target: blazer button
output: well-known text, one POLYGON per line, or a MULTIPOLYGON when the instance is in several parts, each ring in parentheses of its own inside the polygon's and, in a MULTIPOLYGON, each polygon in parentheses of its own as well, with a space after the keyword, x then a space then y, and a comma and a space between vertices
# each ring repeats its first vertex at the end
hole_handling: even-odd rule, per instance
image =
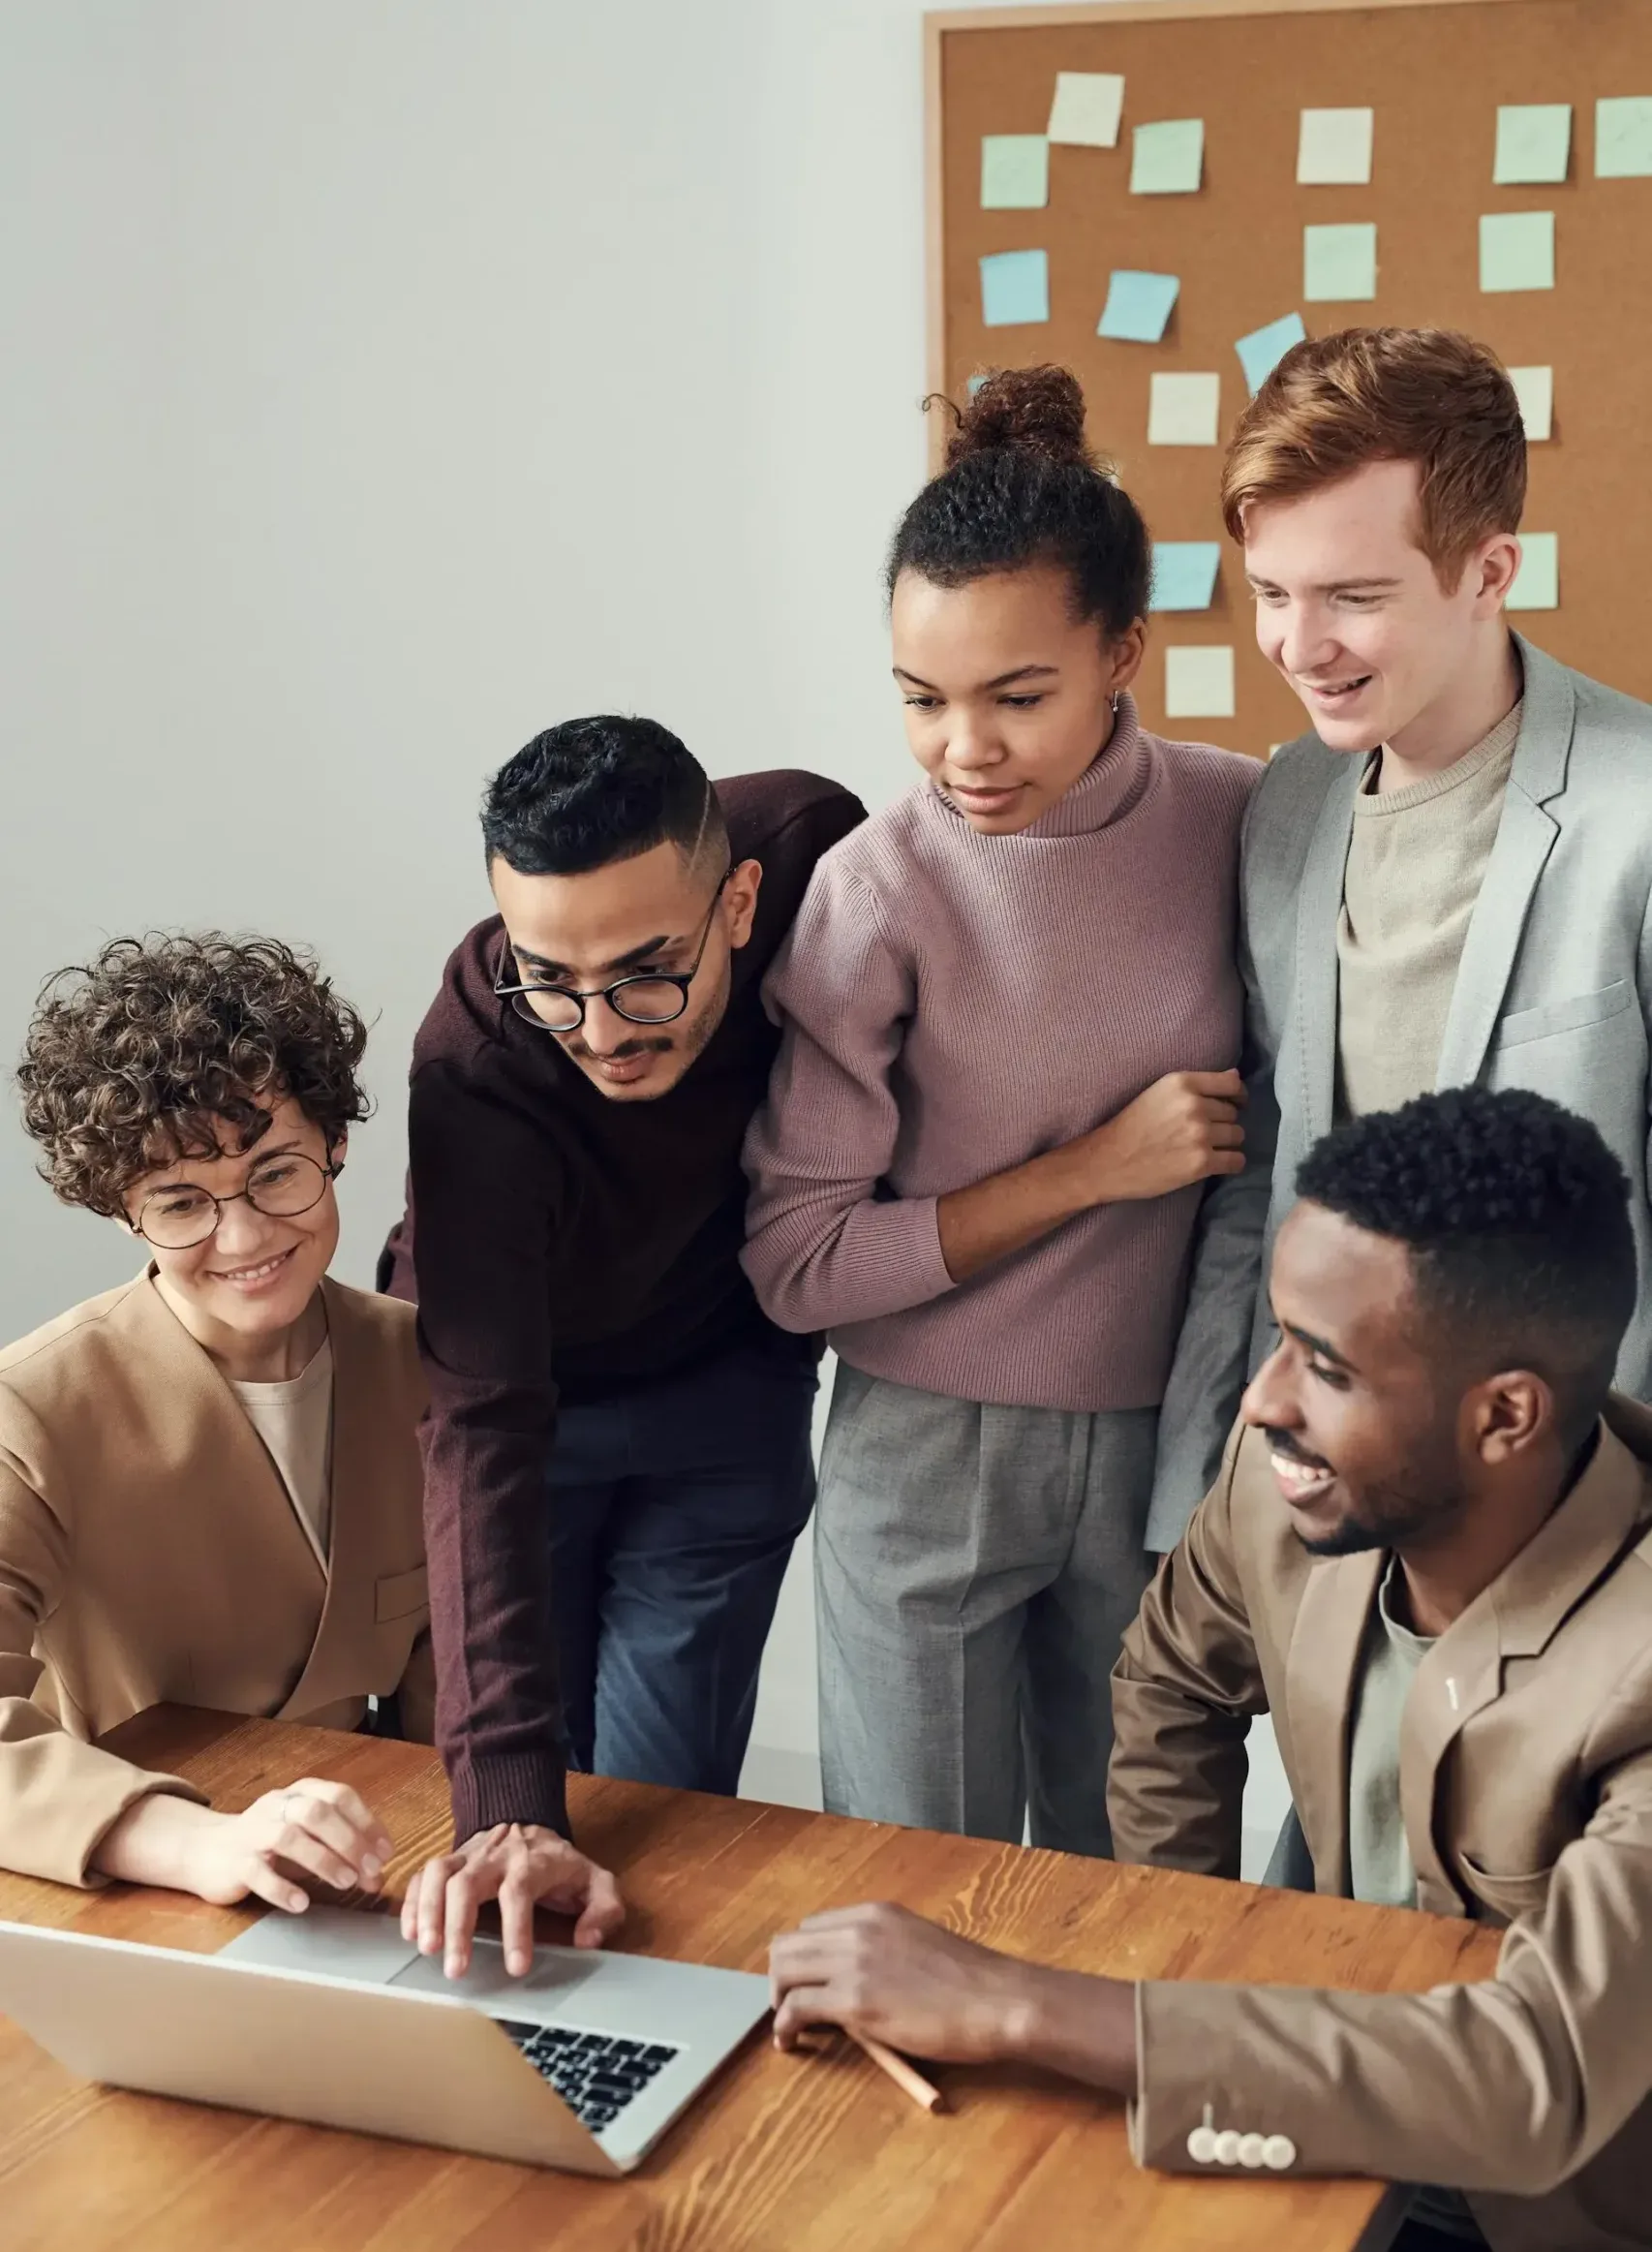
POLYGON ((1265 2140, 1262 2154, 1263 2165, 1271 2170, 1286 2171, 1296 2163, 1298 2156, 1297 2147, 1291 2138, 1283 2135, 1273 2135, 1265 2140))
POLYGON ((1247 2133, 1240 2138, 1238 2154, 1239 2163, 1241 2167, 1254 2170, 1263 2167, 1266 2162, 1266 2139, 1258 2133, 1247 2133))
POLYGON ((1216 2137, 1214 2154, 1216 2164, 1226 2167, 1235 2167, 1239 2161, 1239 2149, 1242 2139, 1237 2130, 1221 2131, 1216 2137))
POLYGON ((1215 2156, 1217 2138, 1215 2131, 1209 2125, 1201 2125, 1190 2132, 1186 2144, 1187 2153, 1194 2163, 1203 2166, 1211 2164, 1215 2156))

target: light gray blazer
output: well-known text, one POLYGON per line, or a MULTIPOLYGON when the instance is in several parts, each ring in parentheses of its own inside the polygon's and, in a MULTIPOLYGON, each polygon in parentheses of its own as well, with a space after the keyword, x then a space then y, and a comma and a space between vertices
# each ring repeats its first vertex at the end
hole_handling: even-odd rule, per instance
MULTIPOLYGON (((1468 1084, 1533 1089, 1592 1120, 1629 1175, 1642 1287, 1616 1372, 1620 1390, 1652 1401, 1652 1228, 1648 1209, 1648 1030, 1652 1007, 1652 709, 1565 667, 1515 636, 1524 670, 1524 709, 1501 820, 1464 946, 1439 1061, 1436 1089, 1468 1084)), ((1279 750, 1250 803, 1243 834, 1240 885, 1241 959, 1247 993, 1247 1170, 1212 1187, 1202 1212, 1186 1315, 1163 1406, 1148 1546, 1170 1549, 1215 1474, 1246 1377, 1271 1344, 1264 1277, 1274 1232, 1293 1202, 1297 1165, 1333 1120, 1338 986, 1337 929, 1354 808, 1366 759, 1330 750, 1311 733, 1279 750)))

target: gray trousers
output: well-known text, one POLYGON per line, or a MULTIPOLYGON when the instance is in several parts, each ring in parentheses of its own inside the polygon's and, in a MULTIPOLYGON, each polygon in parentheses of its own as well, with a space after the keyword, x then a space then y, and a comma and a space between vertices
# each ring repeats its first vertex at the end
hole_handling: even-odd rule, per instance
POLYGON ((1104 1796, 1112 1739, 1111 1670, 1155 1562, 1143 1544, 1155 1461, 1156 1409, 1091 1414, 968 1403, 872 1377, 841 1363, 822 1452, 814 1538, 824 1804, 831 1812, 1020 1843, 1028 1817, 1033 1844, 1106 1857, 1112 1848, 1104 1796))

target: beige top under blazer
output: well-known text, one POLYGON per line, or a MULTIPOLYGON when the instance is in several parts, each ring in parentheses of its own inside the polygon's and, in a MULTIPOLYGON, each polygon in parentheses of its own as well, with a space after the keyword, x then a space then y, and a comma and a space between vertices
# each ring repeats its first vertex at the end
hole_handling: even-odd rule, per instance
POLYGON ((170 1702, 349 1729, 360 1723, 367 1696, 401 1691, 406 1733, 429 1741, 434 1729, 417 1427, 425 1399, 411 1306, 323 1281, 334 1367, 330 1547, 324 1573, 272 1460, 217 1367, 172 1313, 148 1274, 84 1303, 0 1352, 0 1866, 75 1884, 98 1882, 86 1866, 98 1840, 127 1807, 150 1791, 199 1797, 184 1782, 137 1769, 87 1742, 153 1704, 170 1702))
MULTIPOLYGON (((1652 1410, 1614 1396, 1586 1471, 1541 1529, 1423 1656, 1404 1708, 1399 1747, 1399 1801, 1422 1909, 1505 1928, 1496 1977, 1410 1995, 1149 1981, 1139 1989, 1139 2096, 1132 2123, 1138 2158, 1158 2168, 1242 2176, 1264 2147, 1263 2169, 1371 2175, 1461 2188, 1494 2252, 1621 2252, 1652 2246, 1652 1410)), ((1114 1675, 1115 1743, 1107 1797, 1117 1858, 1237 1878, 1249 1718, 1270 1711, 1320 1893, 1349 1893, 1349 1738, 1361 1659, 1387 1560, 1380 1552, 1316 1559, 1300 1543, 1270 1469, 1265 1434, 1246 1430, 1145 1598, 1114 1675)))

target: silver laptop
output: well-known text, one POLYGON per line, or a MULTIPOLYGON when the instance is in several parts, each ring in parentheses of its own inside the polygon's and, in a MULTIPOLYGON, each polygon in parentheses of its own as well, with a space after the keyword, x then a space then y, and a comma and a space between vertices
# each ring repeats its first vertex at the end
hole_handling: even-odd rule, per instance
POLYGON ((75 2074, 110 2084, 609 2177, 631 2170, 769 2010, 768 1982, 757 1976, 623 1954, 536 1946, 530 1975, 509 1978, 499 1942, 477 1939, 471 1972, 455 1982, 403 1940, 394 1916, 315 1907, 296 1919, 272 1913, 215 1955, 199 1955, 0 1921, 0 2009, 75 2074))

